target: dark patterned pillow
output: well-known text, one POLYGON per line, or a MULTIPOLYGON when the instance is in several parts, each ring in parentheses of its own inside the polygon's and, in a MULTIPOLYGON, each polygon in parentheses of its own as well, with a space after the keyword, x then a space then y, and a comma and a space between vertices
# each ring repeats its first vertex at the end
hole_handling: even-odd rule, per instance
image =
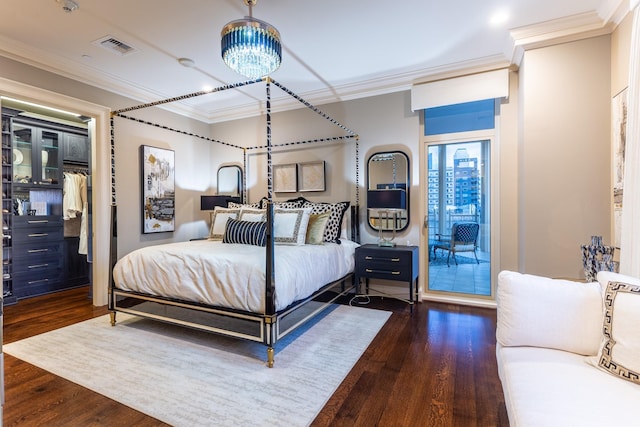
POLYGON ((332 212, 326 226, 324 234, 324 242, 340 243, 341 227, 344 215, 350 204, 349 201, 334 203, 316 203, 304 200, 302 207, 304 208, 311 207, 311 214, 319 214, 327 212, 332 212))
POLYGON ((252 203, 245 204, 233 202, 228 202, 228 207, 231 208, 235 208, 239 209, 244 208, 248 208, 259 209, 262 203, 262 198, 260 201, 252 203))
POLYGON ((231 243, 244 244, 258 246, 266 246, 266 222, 246 221, 242 221, 234 219, 229 219, 227 222, 226 229, 223 238, 223 243, 231 243))
MULTIPOLYGON (((273 201, 274 208, 292 209, 301 208, 303 207, 304 199, 301 198, 297 199, 293 199, 285 201, 273 201)), ((268 200, 266 197, 261 200, 261 208, 266 210, 268 200)))

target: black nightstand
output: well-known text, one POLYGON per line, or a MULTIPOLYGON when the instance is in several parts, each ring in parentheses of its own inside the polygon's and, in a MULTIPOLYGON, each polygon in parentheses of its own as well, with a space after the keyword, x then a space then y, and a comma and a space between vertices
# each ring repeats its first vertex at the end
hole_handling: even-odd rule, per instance
POLYGON ((401 246, 389 247, 379 246, 375 244, 366 244, 356 248, 355 254, 355 276, 356 284, 359 288, 361 278, 365 278, 366 282, 366 293, 369 293, 369 278, 409 282, 409 298, 408 300, 385 294, 376 290, 373 291, 379 293, 410 303, 413 311, 413 305, 418 298, 419 248, 416 246, 401 246))

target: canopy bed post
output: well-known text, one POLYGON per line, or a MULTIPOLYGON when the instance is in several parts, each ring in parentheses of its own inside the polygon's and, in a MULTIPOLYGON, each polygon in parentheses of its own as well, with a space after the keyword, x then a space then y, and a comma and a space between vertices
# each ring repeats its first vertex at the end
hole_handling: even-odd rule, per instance
POLYGON ((115 179, 115 148, 114 125, 114 115, 111 113, 110 120, 110 162, 111 184, 111 191, 110 228, 110 240, 109 267, 108 287, 109 291, 108 300, 108 307, 110 311, 110 321, 112 326, 114 326, 116 321, 116 313, 113 309, 115 305, 114 302, 113 292, 112 292, 114 284, 113 277, 113 269, 115 266, 117 259, 117 211, 116 202, 115 179))
POLYGON ((267 205, 266 218, 267 222, 266 261, 265 311, 267 326, 269 330, 267 334, 267 352, 268 366, 273 368, 273 358, 274 352, 273 347, 275 330, 274 332, 273 316, 276 312, 275 303, 275 274, 274 253, 275 249, 274 245, 273 202, 272 145, 271 134, 271 91, 270 78, 266 76, 266 132, 267 154, 267 205))
POLYGON ((243 173, 241 199, 241 203, 246 203, 248 199, 247 198, 247 148, 242 147, 243 153, 243 168, 242 175, 243 173))

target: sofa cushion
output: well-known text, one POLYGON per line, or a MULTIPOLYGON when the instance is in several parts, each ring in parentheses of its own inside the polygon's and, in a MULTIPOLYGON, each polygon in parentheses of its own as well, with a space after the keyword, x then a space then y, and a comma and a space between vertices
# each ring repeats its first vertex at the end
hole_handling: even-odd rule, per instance
POLYGON ((607 272, 599 272, 597 278, 603 288, 604 318, 602 328, 602 339, 597 358, 591 359, 600 369, 621 378, 640 385, 640 280, 619 274, 607 272))
POLYGON ((626 426, 638 424, 637 411, 637 402, 640 402, 640 387, 627 381, 623 381, 596 368, 585 361, 588 357, 573 353, 550 349, 530 347, 502 347, 498 344, 497 349, 498 372, 502 383, 510 426, 626 426))
POLYGON ((501 271, 498 277, 497 298, 497 327, 496 336, 498 343, 504 346, 530 346, 552 348, 592 356, 596 355, 601 341, 602 307, 601 289, 598 283, 585 283, 549 278, 509 271, 501 271))

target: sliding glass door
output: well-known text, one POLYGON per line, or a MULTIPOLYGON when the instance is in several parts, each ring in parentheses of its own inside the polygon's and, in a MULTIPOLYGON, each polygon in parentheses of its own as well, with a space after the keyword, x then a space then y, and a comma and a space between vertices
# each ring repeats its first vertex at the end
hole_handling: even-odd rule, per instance
POLYGON ((491 139, 479 139, 469 141, 429 143, 425 152, 427 157, 423 164, 428 165, 427 182, 423 188, 427 188, 425 225, 428 236, 428 281, 427 288, 429 292, 462 294, 466 296, 491 297, 490 208, 491 195, 490 190, 490 157, 491 139))

